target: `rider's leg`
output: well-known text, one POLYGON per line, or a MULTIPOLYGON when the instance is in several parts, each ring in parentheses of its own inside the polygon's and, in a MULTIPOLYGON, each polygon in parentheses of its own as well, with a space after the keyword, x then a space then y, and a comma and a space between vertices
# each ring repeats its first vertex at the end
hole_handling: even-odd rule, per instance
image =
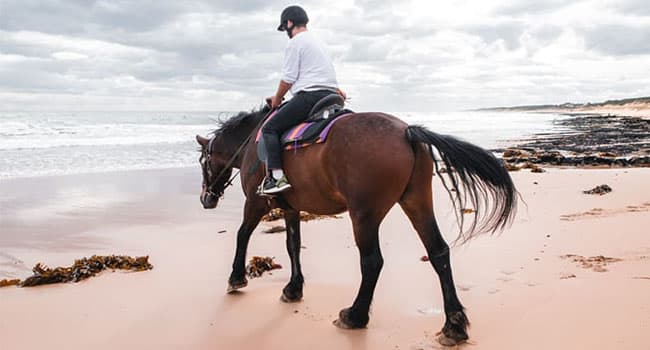
MULTIPOLYGON (((319 91, 314 92, 308 92, 298 93, 273 116, 262 128, 262 135, 266 146, 267 154, 266 165, 270 174, 278 175, 278 170, 282 170, 282 160, 283 150, 282 143, 280 139, 282 134, 287 130, 292 127, 307 119, 309 112, 319 99, 327 95, 327 92, 319 91)), ((271 191, 267 193, 278 192, 291 186, 281 172, 279 177, 273 176, 268 176, 263 186, 266 192, 271 191), (278 187, 278 182, 281 182, 282 188, 278 187)))

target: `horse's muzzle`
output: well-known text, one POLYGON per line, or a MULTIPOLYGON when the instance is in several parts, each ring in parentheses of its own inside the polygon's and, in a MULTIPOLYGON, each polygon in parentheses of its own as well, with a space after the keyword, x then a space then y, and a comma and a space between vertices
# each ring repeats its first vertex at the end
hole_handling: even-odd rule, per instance
POLYGON ((206 209, 212 209, 216 208, 219 200, 218 196, 211 192, 203 191, 202 192, 200 196, 200 200, 205 210, 206 209))

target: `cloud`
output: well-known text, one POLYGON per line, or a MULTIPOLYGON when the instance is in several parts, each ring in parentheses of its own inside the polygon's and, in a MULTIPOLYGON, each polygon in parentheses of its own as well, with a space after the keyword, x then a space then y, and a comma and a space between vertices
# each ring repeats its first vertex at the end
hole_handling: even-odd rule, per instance
POLYGON ((632 26, 617 24, 612 24, 597 27, 587 30, 585 37, 586 44, 588 48, 597 50, 606 54, 613 55, 623 55, 646 54, 650 54, 650 25, 640 26, 632 26))
MULTIPOLYGON (((327 1, 306 0, 303 4, 311 18, 309 26, 326 44, 335 62, 341 86, 352 96, 351 107, 360 110, 405 110, 460 109, 496 105, 594 100, 650 94, 650 36, 650 5, 640 0, 607 1, 583 0, 574 2, 509 0, 436 2, 425 0, 389 1, 385 0, 327 1)), ((286 1, 235 1, 3 0, 0 29, 0 109, 70 109, 194 109, 227 110, 248 109, 275 91, 287 36, 274 30, 286 1)))
POLYGON ((556 11, 571 3, 563 0, 562 0, 515 0, 511 1, 507 1, 496 6, 495 13, 513 16, 533 14, 534 15, 545 14, 556 11))

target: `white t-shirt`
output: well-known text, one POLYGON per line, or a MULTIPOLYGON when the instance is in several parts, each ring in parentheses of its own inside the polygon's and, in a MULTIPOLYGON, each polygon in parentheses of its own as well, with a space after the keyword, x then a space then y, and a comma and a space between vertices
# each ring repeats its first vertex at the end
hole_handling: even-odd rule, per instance
POLYGON ((313 34, 308 31, 304 31, 299 33, 289 40, 287 47, 286 47, 281 79, 286 82, 292 84, 290 91, 294 95, 301 91, 319 90, 325 88, 335 89, 338 87, 335 70, 332 62, 322 42, 316 38, 313 34))

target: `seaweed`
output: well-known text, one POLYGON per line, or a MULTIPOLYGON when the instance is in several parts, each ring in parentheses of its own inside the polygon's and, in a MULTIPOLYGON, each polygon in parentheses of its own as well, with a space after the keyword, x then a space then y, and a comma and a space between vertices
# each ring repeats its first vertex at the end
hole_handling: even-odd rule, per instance
POLYGON ((265 233, 270 234, 284 232, 286 231, 286 228, 283 226, 274 226, 270 228, 263 231, 265 233))
POLYGON ((270 271, 276 269, 281 269, 282 267, 281 265, 274 262, 273 257, 267 257, 253 256, 250 261, 246 268, 246 273, 249 278, 254 278, 261 277, 265 271, 270 271))
POLYGON ((34 274, 22 281, 18 280, 4 280, 0 281, 0 287, 11 285, 16 285, 22 287, 31 287, 40 285, 57 283, 78 282, 94 276, 105 269, 136 271, 144 271, 153 269, 153 266, 148 262, 149 256, 135 257, 110 255, 112 256, 100 256, 94 255, 89 258, 84 258, 76 260, 72 266, 51 268, 41 263, 37 263, 32 270, 34 274))
MULTIPOLYGON (((300 215, 300 220, 305 222, 313 220, 318 220, 323 219, 334 218, 338 219, 342 217, 335 215, 322 215, 312 214, 301 210, 300 215)), ((284 218, 284 211, 280 208, 274 208, 267 214, 263 216, 261 220, 267 222, 278 220, 284 218)))
POLYGON ((18 285, 20 284, 20 280, 18 279, 4 279, 0 280, 0 288, 14 285, 18 285))
POLYGON ((606 184, 602 184, 593 188, 592 189, 583 191, 584 194, 592 194, 603 195, 608 193, 612 191, 612 188, 606 184))

